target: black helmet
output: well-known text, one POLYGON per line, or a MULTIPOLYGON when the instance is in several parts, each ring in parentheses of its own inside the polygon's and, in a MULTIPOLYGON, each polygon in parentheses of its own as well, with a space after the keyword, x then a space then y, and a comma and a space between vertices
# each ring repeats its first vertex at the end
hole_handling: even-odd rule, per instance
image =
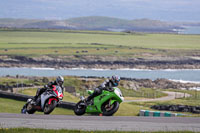
POLYGON ((113 75, 111 79, 112 82, 114 86, 118 86, 118 85, 120 81, 120 77, 116 75, 113 75))
POLYGON ((61 86, 64 82, 64 78, 62 76, 58 76, 56 79, 56 83, 61 86))

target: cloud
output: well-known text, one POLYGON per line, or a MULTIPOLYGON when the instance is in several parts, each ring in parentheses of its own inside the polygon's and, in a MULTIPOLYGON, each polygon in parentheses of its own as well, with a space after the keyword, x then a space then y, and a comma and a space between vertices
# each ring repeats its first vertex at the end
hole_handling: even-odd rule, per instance
POLYGON ((0 5, 0 11, 1 9, 0 17, 20 17, 31 18, 29 17, 38 18, 55 18, 55 17, 64 19, 72 17, 89 16, 105 16, 132 19, 144 18, 170 20, 175 18, 179 20, 188 20, 188 16, 190 16, 190 20, 200 20, 200 16, 195 14, 200 14, 200 10, 199 6, 200 4, 200 0, 1 0, 0 5), (14 10, 16 12, 10 12, 14 10))

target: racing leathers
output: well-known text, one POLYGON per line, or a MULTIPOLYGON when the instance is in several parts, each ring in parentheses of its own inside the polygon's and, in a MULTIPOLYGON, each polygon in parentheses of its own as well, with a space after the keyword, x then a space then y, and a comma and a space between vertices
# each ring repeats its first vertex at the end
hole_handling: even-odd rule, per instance
POLYGON ((113 87, 116 87, 118 85, 114 85, 114 84, 111 79, 108 79, 101 84, 101 85, 94 89, 94 91, 91 95, 86 98, 86 102, 88 102, 94 98, 95 97, 101 94, 102 92, 102 90, 113 91, 113 87))
POLYGON ((56 85, 57 87, 57 85, 61 87, 62 89, 62 93, 64 89, 63 85, 58 84, 56 81, 52 81, 47 84, 43 86, 45 87, 42 88, 38 88, 38 89, 35 96, 33 97, 33 101, 36 102, 36 101, 40 95, 46 91, 48 89, 53 89, 53 85, 56 85))

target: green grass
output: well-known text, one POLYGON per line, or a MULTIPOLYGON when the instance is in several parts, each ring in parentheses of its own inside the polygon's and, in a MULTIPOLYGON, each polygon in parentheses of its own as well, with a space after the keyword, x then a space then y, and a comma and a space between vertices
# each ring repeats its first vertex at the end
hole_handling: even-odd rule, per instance
POLYGON ((19 84, 23 84, 21 83, 28 85, 35 85, 40 86, 46 84, 41 80, 44 78, 38 78, 37 80, 35 79, 36 80, 29 78, 20 78, 6 77, 0 77, 0 84, 3 85, 7 85, 11 86, 19 84))
POLYGON ((97 43, 99 44, 119 46, 119 45, 126 46, 136 47, 153 48, 163 49, 180 48, 193 48, 198 49, 200 48, 199 44, 200 40, 199 35, 185 35, 163 34, 156 34, 134 35, 136 34, 130 35, 129 34, 123 35, 112 35, 96 34, 78 33, 74 33, 52 32, 23 32, 15 31, 17 32, 9 31, 1 31, 0 34, 0 43, 3 44, 7 44, 7 46, 3 45, 0 46, 0 48, 16 48, 16 46, 19 48, 28 48, 32 47, 35 48, 58 47, 70 47, 68 46, 75 47, 86 46, 90 47, 93 46, 97 47, 99 45, 90 45, 93 43, 97 43), (79 45, 74 45, 74 44, 78 44, 79 45))
POLYGON ((0 113, 20 113, 21 109, 25 103, 26 102, 18 101, 14 100, 5 98, 0 98, 0 113))
MULTIPOLYGON (((187 93, 191 95, 192 96, 184 99, 188 100, 200 100, 200 91, 194 90, 180 90, 170 89, 166 90, 168 91, 179 92, 183 93, 187 93)), ((199 104, 195 102, 194 104, 196 104, 200 106, 200 104, 199 104)))
MULTIPOLYGON (((0 113, 20 113, 22 108, 25 103, 26 102, 20 101, 18 101, 10 99, 4 98, 0 98, 0 113)), ((72 115, 74 114, 73 110, 71 110, 60 108, 55 108, 55 109, 51 114, 57 115, 58 114, 68 115, 72 115)), ((36 114, 42 114, 41 112, 37 112, 36 114)))
MULTIPOLYGON (((192 95, 192 97, 186 98, 177 99, 168 101, 161 101, 145 102, 141 102, 121 103, 119 109, 115 115, 118 116, 137 116, 140 110, 145 110, 143 109, 152 110, 149 108, 153 105, 158 105, 163 104, 167 105, 172 104, 178 104, 185 105, 200 106, 200 92, 196 91, 170 90, 167 91, 176 91, 186 93, 188 93, 192 95)), ((155 98, 155 93, 157 98, 158 97, 167 95, 160 92, 163 90, 159 90, 147 88, 143 88, 137 91, 131 90, 126 89, 120 86, 119 86, 124 96, 130 98, 143 98, 141 97, 150 98, 155 98)), ((9 113, 19 113, 22 107, 25 103, 25 102, 2 98, 0 98, 0 112, 9 113)), ((73 86, 76 88, 76 92, 86 96, 87 96, 87 91, 80 87, 82 87, 82 85, 87 85, 85 84, 91 85, 95 81, 89 81, 81 80, 80 78, 74 77, 68 76, 70 77, 65 77, 65 85, 68 86, 73 86)), ((75 103, 79 101, 79 98, 72 95, 72 94, 65 92, 64 95, 64 101, 73 102, 75 103)), ((68 114, 72 115, 74 114, 72 110, 68 110, 60 108, 56 108, 56 110, 54 110, 52 114, 68 114)), ((37 88, 33 88, 31 89, 26 89, 19 92, 21 93, 32 96, 36 94, 37 88)), ((1 77, 0 80, 3 84, 3 82, 8 82, 10 85, 10 83, 15 81, 17 79, 1 77)), ((99 84, 105 79, 102 79, 95 82, 98 82, 95 84, 99 84)), ((47 80, 51 81, 56 79, 52 77, 47 80)), ((18 79, 21 80, 26 80, 31 83, 32 82, 27 79, 18 79)), ((200 116, 200 115, 191 115, 194 116, 200 116)), ((123 84, 125 84, 125 81, 123 81, 123 84)))
MULTIPOLYGON (((138 115, 140 110, 154 110, 150 108, 150 107, 154 105, 181 105, 196 106, 200 106, 200 97, 195 97, 195 95, 196 95, 200 96, 200 92, 192 91, 175 90, 178 92, 184 92, 192 95, 192 97, 182 98, 172 100, 164 101, 159 101, 141 102, 137 102, 125 103, 125 102, 120 104, 120 108, 119 109, 116 113, 115 115, 124 116, 136 116, 138 115)), ((181 112, 173 112, 175 113, 179 113, 188 114, 189 116, 200 117, 200 114, 196 114, 181 112)), ((173 91, 172 89, 171 91, 173 91)))
POLYGON ((28 79, 22 78, 18 79, 16 78, 2 77, 0 79, 0 84, 3 85, 8 85, 6 84, 10 85, 14 85, 18 83, 30 83, 28 79))
MULTIPOLYGON (((149 108, 153 105, 167 104, 178 104, 189 105, 193 105, 197 106, 200 105, 200 99, 174 99, 176 100, 164 101, 144 102, 134 102, 128 103, 124 102, 120 104, 119 110, 113 115, 118 116, 136 116, 138 115, 140 110, 153 110, 149 108)), ((4 98, 0 98, 0 112, 3 113, 19 113, 21 109, 25 103, 25 102, 18 101, 4 98)), ((52 114, 69 115, 74 115, 73 111, 71 110, 64 109, 60 108, 56 108, 53 112, 52 114)), ((195 116, 199 117, 200 115, 198 114, 185 113, 191 115, 191 116, 195 116)), ((29 93, 30 95, 30 92, 26 92, 27 94, 29 93)), ((38 114, 43 114, 41 113, 35 113, 38 114)), ((67 101, 67 96, 66 99, 67 101)), ((72 102, 74 101, 73 99, 72 102)))
MULTIPOLYGON (((142 88, 136 91, 132 89, 128 89, 121 86, 119 86, 119 87, 122 92, 124 97, 136 97, 153 98, 157 98, 161 97, 166 96, 166 94, 161 92, 160 90, 148 88, 142 88)), ((76 91, 76 93, 80 93, 80 95, 88 96, 87 92, 85 87, 83 89, 83 86, 90 86, 92 84, 96 86, 100 85, 105 79, 99 79, 96 81, 95 82, 91 80, 92 81, 86 81, 76 77, 70 76, 66 76, 64 77, 65 79, 64 86, 71 86, 75 87, 76 91)), ((48 84, 46 83, 48 82, 44 83, 43 78, 38 78, 34 79, 30 78, 22 78, 4 77, 0 77, 0 84, 3 85, 8 85, 12 86, 18 84, 16 83, 21 84, 21 83, 31 85, 31 84, 43 86, 41 85, 48 84)), ((32 88, 34 89, 28 89, 21 91, 18 92, 24 94, 33 96, 36 94, 37 88, 32 88)), ((73 102, 77 102, 78 97, 73 97, 68 93, 66 91, 65 95, 64 100, 73 102)), ((47 81, 54 81, 55 79, 55 77, 50 77, 52 78, 46 78, 47 81)), ((122 80, 123 84, 127 84, 125 83, 127 82, 122 80)), ((87 88, 90 89, 95 89, 93 88, 87 88)))
MULTIPOLYGON (((113 115, 118 116, 138 116, 141 109, 142 110, 150 110, 155 111, 155 110, 150 108, 151 106, 156 105, 171 105, 171 104, 175 105, 179 104, 186 105, 194 105, 194 103, 196 103, 200 102, 200 101, 191 100, 191 101, 186 100, 182 99, 175 99, 177 100, 165 101, 161 101, 145 102, 135 102, 127 103, 125 102, 120 104, 120 106, 119 110, 113 115)), ((200 117, 200 114, 195 114, 183 112, 179 112, 167 111, 167 112, 178 113, 187 114, 185 115, 196 117, 200 117)), ((163 112, 166 112, 166 111, 163 110, 163 112)), ((197 106, 196 104, 195 106, 197 106)))
POLYGON ((147 53, 154 54, 177 54, 177 50, 181 51, 181 53, 193 50, 200 50, 200 35, 186 35, 164 34, 140 34, 142 35, 134 34, 119 34, 121 33, 104 32, 76 31, 61 31, 55 30, 50 31, 46 30, 24 31, 0 30, 0 55, 18 55, 29 56, 52 55, 56 56, 59 55, 108 55, 123 56, 132 55, 137 56, 137 54, 147 53), (164 52, 157 49, 168 50, 164 52), (88 52, 82 52, 86 50, 88 52))
MULTIPOLYGON (((137 114, 138 111, 139 112, 140 109, 154 110, 150 108, 151 106, 156 105, 181 105, 196 106, 200 106, 200 99, 186 98, 179 98, 181 99, 177 99, 166 101, 158 101, 142 102, 132 102, 127 104, 132 104, 127 106, 129 106, 134 108, 137 114)), ((175 113, 180 113, 187 114, 189 116, 200 117, 200 114, 195 114, 183 112, 172 112, 175 113)), ((132 114, 134 114, 133 112, 132 114)))
MULTIPOLYGON (((140 110, 153 110, 150 107, 153 105, 161 105, 178 104, 185 105, 200 106, 200 99, 193 99, 192 97, 190 98, 184 98, 178 99, 167 101, 161 101, 143 102, 134 102, 128 103, 124 102, 120 104, 120 107, 119 110, 113 115, 118 116, 136 116, 138 115, 140 110)), ((79 100, 78 98, 71 95, 72 94, 67 93, 66 95, 65 93, 64 101, 75 102, 77 102, 79 100)), ((29 95, 34 95, 36 91, 36 89, 27 89, 29 90, 24 90, 23 93, 29 95)), ((197 116, 199 117, 200 115, 194 113, 193 116, 197 116)), ((191 115, 192 115, 191 113, 186 113, 191 115)), ((147 91, 149 91, 149 89, 145 90, 147 91)), ((190 92, 189 90, 187 93, 190 92)), ((142 89, 144 90, 146 89, 142 89)))
POLYGON ((142 88, 138 90, 137 91, 124 88, 120 87, 119 87, 123 94, 123 96, 128 97, 138 97, 142 98, 140 97, 145 98, 158 98, 163 97, 168 95, 164 93, 163 94, 160 90, 149 88, 142 88))
MULTIPOLYGON (((0 128, 0 133, 109 133, 107 132, 112 133, 195 133, 191 131, 166 131, 150 132, 146 132, 130 131, 90 131, 76 130, 72 130, 62 129, 58 130, 46 129, 40 129, 24 128, 0 128)), ((199 132, 194 132, 197 133, 199 132)))
POLYGON ((0 128, 0 133, 109 133, 107 132, 112 133, 197 133, 199 132, 185 131, 164 131, 150 132, 146 132, 130 131, 91 131, 75 130, 70 130, 62 129, 58 130, 46 129, 39 129, 23 128, 0 128))

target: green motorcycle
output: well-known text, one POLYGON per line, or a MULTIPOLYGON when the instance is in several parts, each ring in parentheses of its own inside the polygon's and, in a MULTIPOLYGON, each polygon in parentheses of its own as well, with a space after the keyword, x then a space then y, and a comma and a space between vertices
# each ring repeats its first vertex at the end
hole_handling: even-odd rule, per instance
MULTIPOLYGON (((111 116, 118 110, 119 106, 120 103, 124 101, 124 97, 123 97, 121 92, 119 88, 114 87, 113 90, 114 91, 109 91, 103 90, 101 95, 94 97, 94 98, 90 104, 86 104, 84 98, 82 97, 81 99, 76 105, 74 109, 74 113, 77 115, 82 115, 86 113, 97 114, 101 114, 105 116, 111 116)), ((95 91, 91 90, 88 90, 88 94, 91 94, 95 91)))

